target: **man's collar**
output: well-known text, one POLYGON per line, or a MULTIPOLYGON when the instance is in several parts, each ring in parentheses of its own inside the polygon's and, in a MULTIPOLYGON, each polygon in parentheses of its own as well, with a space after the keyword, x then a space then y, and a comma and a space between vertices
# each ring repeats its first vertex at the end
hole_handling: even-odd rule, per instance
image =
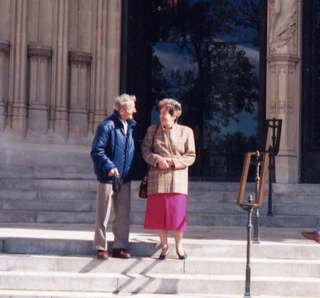
POLYGON ((121 119, 119 113, 116 111, 115 110, 111 117, 119 126, 124 127, 122 121, 126 121, 127 122, 129 127, 134 128, 136 125, 136 121, 134 119, 124 120, 121 119))

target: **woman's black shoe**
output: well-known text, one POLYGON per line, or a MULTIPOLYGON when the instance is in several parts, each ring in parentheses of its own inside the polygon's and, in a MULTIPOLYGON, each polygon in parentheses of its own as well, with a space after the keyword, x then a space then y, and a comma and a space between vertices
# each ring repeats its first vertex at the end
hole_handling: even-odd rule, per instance
POLYGON ((183 255, 180 255, 178 251, 177 252, 178 257, 180 260, 184 260, 187 259, 187 255, 185 251, 183 255))
POLYGON ((168 254, 169 250, 168 248, 163 248, 160 255, 158 259, 161 260, 165 260, 168 254))

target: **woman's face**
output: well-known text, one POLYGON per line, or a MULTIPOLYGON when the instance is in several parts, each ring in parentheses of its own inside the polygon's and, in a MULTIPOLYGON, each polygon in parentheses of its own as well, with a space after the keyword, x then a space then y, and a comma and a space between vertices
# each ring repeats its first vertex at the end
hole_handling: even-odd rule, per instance
POLYGON ((160 121, 162 125, 168 125, 172 126, 174 124, 176 117, 171 115, 165 107, 163 107, 160 111, 160 121))

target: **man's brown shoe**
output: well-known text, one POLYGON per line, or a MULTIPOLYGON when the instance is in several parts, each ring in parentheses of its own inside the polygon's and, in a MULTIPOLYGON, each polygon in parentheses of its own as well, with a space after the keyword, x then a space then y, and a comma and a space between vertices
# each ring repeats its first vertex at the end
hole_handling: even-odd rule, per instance
POLYGON ((107 251, 102 250, 98 250, 97 253, 97 259, 101 259, 105 260, 109 258, 109 255, 107 251))
POLYGON ((131 258, 131 256, 129 252, 125 249, 119 248, 121 249, 113 249, 112 257, 117 258, 127 259, 131 258))
POLYGON ((316 242, 320 243, 320 233, 316 232, 318 231, 315 231, 311 232, 302 232, 302 234, 305 238, 316 241, 316 242))

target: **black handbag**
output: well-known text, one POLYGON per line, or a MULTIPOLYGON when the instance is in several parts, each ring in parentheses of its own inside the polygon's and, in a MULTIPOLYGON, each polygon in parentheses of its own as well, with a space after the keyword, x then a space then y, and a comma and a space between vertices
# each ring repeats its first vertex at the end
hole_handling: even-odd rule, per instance
MULTIPOLYGON (((147 173, 143 178, 140 184, 139 189, 139 197, 142 199, 147 199, 148 181, 148 172, 150 168, 150 166, 148 166, 148 170, 147 173)), ((154 139, 159 127, 158 125, 153 136, 152 143, 152 149, 154 144, 154 139)))
POLYGON ((146 199, 147 197, 148 179, 147 174, 142 180, 140 184, 139 191, 139 197, 143 199, 146 199))

